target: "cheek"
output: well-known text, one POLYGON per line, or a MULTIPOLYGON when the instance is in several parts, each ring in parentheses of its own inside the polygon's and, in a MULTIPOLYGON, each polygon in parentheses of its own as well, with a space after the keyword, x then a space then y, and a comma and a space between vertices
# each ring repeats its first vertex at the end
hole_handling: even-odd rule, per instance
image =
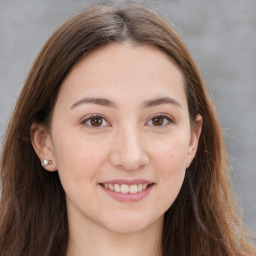
POLYGON ((186 168, 187 156, 188 144, 188 140, 181 135, 171 139, 164 143, 159 144, 155 148, 154 161, 155 165, 154 168, 156 172, 158 180, 159 188, 158 200, 162 201, 163 207, 165 211, 170 207, 176 198, 179 192, 183 182, 185 174, 186 168))
POLYGON ((61 136, 61 134, 57 137, 54 144, 54 148, 55 158, 57 166, 58 171, 61 178, 67 178, 71 181, 72 180, 78 182, 91 182, 97 172, 100 168, 106 157, 106 153, 107 151, 103 143, 96 143, 92 141, 88 138, 81 136, 72 136, 68 137, 65 132, 65 136, 61 136))
POLYGON ((154 145, 153 144, 154 153, 152 153, 153 159, 154 157, 154 162, 158 165, 159 169, 168 174, 174 173, 184 169, 186 169, 187 158, 188 146, 188 138, 185 138, 187 137, 181 135, 177 135, 169 139, 166 139, 163 141, 154 145))

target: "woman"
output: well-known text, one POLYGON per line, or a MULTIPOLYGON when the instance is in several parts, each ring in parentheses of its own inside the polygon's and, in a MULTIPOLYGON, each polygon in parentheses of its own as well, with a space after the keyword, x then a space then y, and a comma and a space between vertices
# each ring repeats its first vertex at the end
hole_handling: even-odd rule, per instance
POLYGON ((230 183, 225 150, 220 128, 200 74, 184 43, 170 26, 153 12, 139 5, 130 4, 121 7, 98 5, 89 8, 65 23, 50 38, 35 61, 21 93, 9 125, 4 143, 1 166, 2 191, 0 217, 0 256, 17 255, 148 255, 255 255, 255 249, 247 242, 246 232, 241 221, 234 211, 235 202, 230 183))

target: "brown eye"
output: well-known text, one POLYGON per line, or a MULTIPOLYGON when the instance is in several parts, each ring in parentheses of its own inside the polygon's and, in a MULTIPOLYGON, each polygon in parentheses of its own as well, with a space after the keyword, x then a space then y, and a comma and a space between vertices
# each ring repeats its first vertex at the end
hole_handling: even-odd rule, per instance
POLYGON ((159 126, 163 125, 164 121, 164 117, 160 116, 152 118, 152 124, 155 126, 159 126))
POLYGON ((160 128, 161 127, 165 127, 175 122, 168 116, 166 115, 156 115, 150 119, 147 123, 147 125, 158 127, 160 128))
POLYGON ((94 128, 99 128, 111 125, 105 120, 105 118, 99 115, 92 115, 82 122, 82 124, 84 124, 89 127, 94 128))
POLYGON ((103 121, 101 117, 93 117, 95 118, 91 118, 90 121, 91 126, 93 126, 98 127, 102 125, 103 121))

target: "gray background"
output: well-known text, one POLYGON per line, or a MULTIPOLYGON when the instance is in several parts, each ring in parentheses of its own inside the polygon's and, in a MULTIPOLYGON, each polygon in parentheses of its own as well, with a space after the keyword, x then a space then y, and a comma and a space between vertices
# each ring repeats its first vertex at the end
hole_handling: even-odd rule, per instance
MULTIPOLYGON (((214 100, 225 136, 232 166, 233 166, 232 175, 237 196, 244 209, 244 218, 247 226, 256 231, 256 138, 256 15, 256 0, 248 0, 174 0, 172 1, 143 1, 155 8, 162 16, 172 22, 183 38, 196 61, 206 81, 209 90, 214 100)), ((67 19, 83 8, 89 1, 73 0, 0 0, 0 132, 1 140, 15 102, 34 59, 44 43, 53 31, 67 19)))

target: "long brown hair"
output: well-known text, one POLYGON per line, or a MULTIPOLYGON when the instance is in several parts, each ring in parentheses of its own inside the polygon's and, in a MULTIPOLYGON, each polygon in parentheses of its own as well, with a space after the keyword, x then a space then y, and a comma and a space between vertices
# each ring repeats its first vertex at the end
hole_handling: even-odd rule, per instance
POLYGON ((4 142, 1 160, 1 177, 0 240, 0 256, 66 256, 69 237, 69 229, 66 208, 65 194, 59 179, 58 172, 53 173, 47 172, 42 168, 39 160, 33 149, 30 136, 30 129, 33 122, 50 125, 52 111, 63 80, 74 65, 97 47, 115 42, 122 42, 128 40, 136 44, 146 44, 153 45, 166 53, 183 73, 189 109, 191 124, 198 113, 202 115, 203 125, 197 153, 195 159, 187 170, 184 182, 177 198, 165 215, 162 239, 163 256, 171 256, 226 255, 230 256, 249 255, 256 255, 255 249, 246 240, 246 233, 241 220, 235 212, 236 206, 233 194, 227 163, 227 158, 220 127, 201 76, 190 54, 179 36, 172 27, 156 14, 147 8, 136 4, 127 4, 122 6, 101 4, 88 8, 62 25, 49 39, 38 56, 29 74, 18 100, 10 122, 4 142))

